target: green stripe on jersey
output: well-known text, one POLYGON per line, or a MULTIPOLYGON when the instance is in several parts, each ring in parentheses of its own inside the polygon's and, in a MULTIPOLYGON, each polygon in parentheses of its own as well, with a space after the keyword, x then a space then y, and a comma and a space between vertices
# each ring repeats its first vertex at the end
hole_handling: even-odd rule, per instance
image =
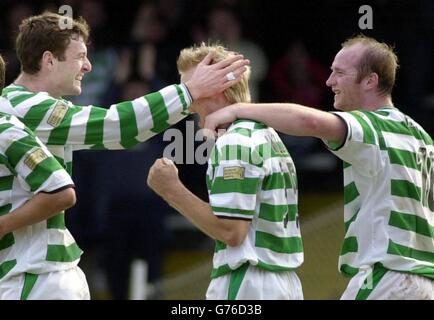
POLYGON ((69 107, 61 123, 56 127, 51 130, 49 137, 47 141, 47 144, 52 145, 66 145, 67 143, 68 136, 71 125, 72 118, 74 114, 81 111, 81 107, 77 107, 73 106, 75 107, 69 107))
POLYGON ((14 127, 14 125, 10 123, 2 123, 4 124, 0 124, 0 134, 6 130, 12 127, 14 127))
POLYGON ((68 246, 60 245, 53 245, 49 244, 48 246, 46 259, 47 261, 62 262, 71 262, 76 260, 80 258, 82 251, 75 242, 72 244, 68 246))
POLYGON ((275 252, 289 254, 303 252, 302 242, 300 237, 278 237, 271 234, 259 231, 256 231, 256 239, 255 246, 268 249, 275 252))
POLYGON ((345 232, 347 232, 350 225, 355 221, 360 210, 360 207, 355 214, 347 221, 344 224, 345 232))
POLYGON ((86 132, 85 139, 84 143, 88 145, 103 145, 104 125, 104 120, 107 113, 107 109, 99 108, 91 108, 88 121, 86 127, 86 132))
POLYGON ((66 228, 65 221, 65 217, 64 212, 62 212, 52 217, 47 220, 47 228, 50 229, 60 229, 65 230, 66 228))
POLYGON ((17 263, 16 259, 11 260, 5 261, 0 264, 0 280, 11 270, 14 268, 17 263))
POLYGON ((6 176, 0 177, 0 191, 2 191, 11 190, 13 185, 14 177, 13 175, 8 175, 10 176, 6 176))
POLYGON ((284 221, 284 219, 288 214, 288 221, 295 221, 297 214, 297 205, 273 205, 265 203, 261 203, 260 206, 259 218, 272 222, 280 222, 284 221))
POLYGON ((351 182, 351 183, 345 186, 344 189, 344 203, 345 205, 351 202, 355 199, 360 195, 354 182, 351 182))
POLYGON ((38 127, 45 116, 50 109, 56 102, 56 100, 52 99, 48 99, 35 106, 30 108, 26 114, 21 120, 30 130, 35 131, 37 127, 38 127))
POLYGON ((430 263, 434 263, 434 253, 420 250, 413 248, 397 244, 391 240, 389 240, 388 249, 387 248, 387 253, 400 256, 407 257, 413 259, 430 263))
POLYGON ((3 250, 15 244, 15 237, 14 239, 13 233, 9 233, 5 235, 0 239, 0 250, 3 250))
POLYGON ((420 188, 412 183, 406 180, 396 180, 392 179, 391 182, 391 194, 395 196, 411 198, 415 200, 420 201, 420 197, 421 193, 420 188))
POLYGON ((389 225, 405 230, 412 231, 418 234, 429 237, 434 239, 434 227, 429 224, 427 220, 413 214, 409 214, 393 211, 392 210, 389 221, 389 225))
POLYGON ((388 153, 390 161, 391 164, 395 164, 403 166, 409 168, 419 170, 421 170, 421 165, 417 163, 417 154, 409 151, 392 148, 387 148, 388 153))
POLYGON ((182 90, 179 85, 175 85, 176 90, 181 102, 182 106, 183 106, 183 110, 186 110, 188 107, 187 103, 185 99, 184 94, 182 90))
POLYGON ((376 144, 375 139, 375 134, 371 128, 368 124, 365 119, 364 119, 358 114, 356 114, 361 112, 359 111, 354 111, 349 113, 358 121, 362 128, 363 132, 363 143, 370 144, 376 144))
POLYGON ((22 289, 20 301, 21 300, 27 300, 28 297, 35 284, 38 277, 38 275, 37 274, 25 273, 23 291, 22 289))
POLYGON ((35 96, 37 94, 33 93, 23 93, 18 95, 13 98, 9 99, 9 102, 13 105, 11 106, 15 107, 19 104, 35 96))
POLYGON ((262 187, 262 190, 266 191, 268 190, 283 189, 294 188, 290 175, 286 172, 277 172, 279 173, 274 173, 265 177, 264 180, 262 187))
POLYGON ((166 129, 170 126, 168 122, 169 118, 169 114, 163 98, 159 92, 155 92, 147 95, 144 97, 147 101, 150 109, 154 125, 154 127, 150 130, 155 133, 160 133, 166 129))
POLYGON ((245 194, 256 194, 260 180, 259 178, 245 178, 242 180, 237 180, 233 179, 229 180, 226 180, 222 177, 216 177, 212 185, 210 194, 216 194, 234 192, 245 194))
POLYGON ((16 167, 18 163, 24 156, 28 151, 35 147, 39 147, 39 145, 34 138, 35 137, 30 136, 26 136, 22 138, 11 143, 5 153, 6 156, 13 167, 16 167))
POLYGON ((215 240, 215 250, 213 251, 217 252, 221 250, 222 250, 226 249, 227 245, 223 242, 218 240, 215 240))
POLYGON ((47 158, 37 165, 29 175, 24 179, 29 185, 31 187, 31 191, 35 191, 50 177, 52 173, 63 168, 59 164, 53 157, 49 157, 51 158, 47 158))
POLYGON ((122 102, 117 105, 116 108, 118 112, 119 118, 121 137, 120 143, 125 149, 130 148, 138 144, 140 142, 135 138, 138 134, 138 129, 137 122, 132 102, 122 102))
POLYGON ((388 271, 388 270, 384 268, 381 264, 382 263, 376 263, 371 273, 368 274, 363 283, 362 285, 361 283, 361 288, 357 294, 355 300, 366 300, 384 276, 388 271))
POLYGON ((357 252, 358 250, 358 246, 357 237, 348 237, 344 239, 341 250, 341 255, 344 255, 351 252, 357 252))

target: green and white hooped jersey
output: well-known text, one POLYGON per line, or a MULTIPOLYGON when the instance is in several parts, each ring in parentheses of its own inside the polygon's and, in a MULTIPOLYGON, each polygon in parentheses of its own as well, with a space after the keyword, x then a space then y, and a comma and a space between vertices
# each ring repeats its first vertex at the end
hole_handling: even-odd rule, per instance
POLYGON ((66 100, 53 98, 45 92, 34 93, 22 86, 12 84, 3 89, 2 95, 11 103, 0 105, 0 111, 17 117, 40 138, 60 163, 66 167, 68 172, 71 173, 72 167, 72 151, 82 149, 126 149, 146 140, 159 133, 188 115, 188 108, 191 103, 191 98, 184 84, 168 86, 157 92, 149 94, 131 101, 122 102, 111 106, 107 109, 94 106, 77 106, 66 100))
POLYGON ((419 124, 395 108, 386 107, 373 112, 362 111, 336 112, 347 124, 348 134, 343 146, 333 151, 340 158, 344 161, 344 219, 346 232, 339 260, 339 268, 344 275, 353 276, 362 268, 371 267, 376 263, 381 263, 386 269, 413 273, 434 279, 434 144, 432 139, 419 124))
POLYGON ((295 167, 289 154, 276 132, 263 124, 247 120, 238 120, 229 127, 226 133, 217 140, 213 148, 208 162, 207 181, 210 204, 214 214, 220 218, 237 219, 243 219, 251 221, 250 228, 244 241, 239 247, 232 247, 222 242, 217 240, 213 260, 213 271, 211 277, 214 278, 236 269, 246 262, 269 271, 279 271, 292 270, 302 264, 304 257, 298 215, 297 181, 295 167))
MULTIPOLYGON (((6 214, 21 206, 39 192, 45 192, 50 193, 57 192, 73 185, 73 181, 69 175, 38 138, 15 117, 0 113, 0 215, 6 214)), ((23 272, 27 272, 36 274, 50 271, 67 269, 77 264, 82 252, 65 226, 64 219, 64 213, 62 212, 45 221, 26 227, 21 228, 7 234, 0 239, 0 288, 2 280, 23 272)), ((0 104, 8 103, 5 99, 0 98, 0 104)))

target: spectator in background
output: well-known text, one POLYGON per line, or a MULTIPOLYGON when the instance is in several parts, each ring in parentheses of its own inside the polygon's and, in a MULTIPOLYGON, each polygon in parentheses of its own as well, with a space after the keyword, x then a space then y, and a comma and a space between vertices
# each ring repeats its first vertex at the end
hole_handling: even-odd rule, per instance
POLYGON ((201 32, 196 30, 196 38, 194 39, 196 43, 211 41, 214 42, 220 42, 231 50, 241 53, 248 58, 255 67, 252 71, 250 82, 250 88, 252 101, 258 101, 260 98, 260 83, 265 77, 268 71, 268 61, 266 55, 261 47, 256 43, 245 38, 243 34, 242 26, 242 22, 236 12, 228 6, 219 6, 212 9, 208 14, 207 27, 201 32))
MULTIPOLYGON (((326 90, 323 84, 327 79, 327 69, 312 57, 309 53, 304 43, 298 39, 289 44, 285 53, 274 62, 270 69, 268 77, 268 86, 273 97, 279 101, 295 101, 300 104, 307 105, 323 110, 326 90)), ((327 154, 323 155, 316 151, 321 149, 315 138, 311 137, 297 138, 285 135, 281 138, 290 151, 298 167, 305 169, 327 169, 329 166, 334 168, 335 160, 327 154)))
POLYGON ((306 47, 303 42, 298 40, 290 43, 284 55, 278 58, 272 65, 268 76, 269 86, 274 97, 280 101, 296 101, 299 103, 322 109, 324 104, 324 99, 326 91, 323 85, 327 78, 327 74, 328 70, 311 56, 308 52, 306 47))

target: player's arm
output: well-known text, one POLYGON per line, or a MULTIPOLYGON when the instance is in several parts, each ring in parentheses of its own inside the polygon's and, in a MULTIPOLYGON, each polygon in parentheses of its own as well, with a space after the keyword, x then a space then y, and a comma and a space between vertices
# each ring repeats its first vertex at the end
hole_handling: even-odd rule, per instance
POLYGON ((170 85, 156 92, 145 95, 134 100, 117 103, 105 108, 94 106, 73 106, 66 101, 53 99, 45 93, 31 93, 9 88, 5 92, 11 104, 9 113, 16 115, 41 138, 44 143, 50 145, 76 145, 75 149, 87 148, 102 149, 120 149, 129 148, 152 137, 178 122, 189 114, 188 109, 193 100, 208 97, 223 91, 239 81, 249 62, 240 55, 233 56, 217 63, 211 65, 212 57, 209 53, 198 66, 191 78, 186 83, 177 85, 170 85), (225 75, 229 72, 233 72, 237 79, 228 81, 225 75))
MULTIPOLYGON (((12 182, 13 176, 19 177, 28 190, 35 195, 29 201, 12 210, 12 205, 9 203, 10 211, 0 216, 0 238, 7 233, 22 227, 45 220, 59 213, 75 204, 75 196, 74 185, 71 178, 61 165, 35 135, 20 122, 16 118, 12 117, 10 121, 0 123, 0 153, 2 156, 2 162, 11 172, 11 176, 3 178, 10 178, 12 182)), ((5 205, 2 209, 7 210, 8 205, 5 205)), ((12 188, 12 184, 8 187, 12 188)))
POLYGON ((239 246, 244 240, 249 229, 250 224, 249 220, 219 218, 213 214, 211 206, 196 196, 184 186, 178 177, 178 172, 176 167, 172 161, 165 158, 157 160, 151 168, 147 180, 148 185, 170 205, 184 216, 198 228, 207 235, 212 238, 223 242, 230 246, 239 246))
POLYGON ((324 140, 341 144, 344 142, 347 131, 347 127, 341 118, 331 113, 326 112, 296 104, 283 104, 278 103, 262 104, 240 103, 219 110, 207 116, 205 123, 205 128, 212 130, 214 132, 223 124, 232 122, 239 118, 250 119, 264 123, 280 132, 290 135, 299 136, 313 136, 324 140))
POLYGON ((48 193, 40 192, 20 207, 4 215, 0 216, 0 239, 6 234, 20 228, 34 224, 48 219, 62 211, 74 206, 76 200, 74 188, 70 185, 64 189, 57 190, 52 193, 48 193))

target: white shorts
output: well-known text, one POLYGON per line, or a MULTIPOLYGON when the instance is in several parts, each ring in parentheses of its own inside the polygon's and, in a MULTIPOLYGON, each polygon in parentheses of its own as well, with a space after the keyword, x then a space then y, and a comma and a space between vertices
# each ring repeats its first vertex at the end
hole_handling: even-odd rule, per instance
POLYGON ((1 283, 0 300, 90 300, 89 288, 86 279, 85 275, 79 267, 77 266, 70 269, 36 275, 34 274, 24 273, 13 277, 1 283))
POLYGON ((211 280, 206 295, 206 300, 303 300, 303 294, 301 284, 299 279, 295 272, 291 271, 277 272, 271 272, 253 266, 249 264, 245 264, 236 270, 211 280))
POLYGON ((392 271, 381 268, 370 269, 362 270, 352 278, 340 300, 434 300, 434 280, 414 274, 392 271))

